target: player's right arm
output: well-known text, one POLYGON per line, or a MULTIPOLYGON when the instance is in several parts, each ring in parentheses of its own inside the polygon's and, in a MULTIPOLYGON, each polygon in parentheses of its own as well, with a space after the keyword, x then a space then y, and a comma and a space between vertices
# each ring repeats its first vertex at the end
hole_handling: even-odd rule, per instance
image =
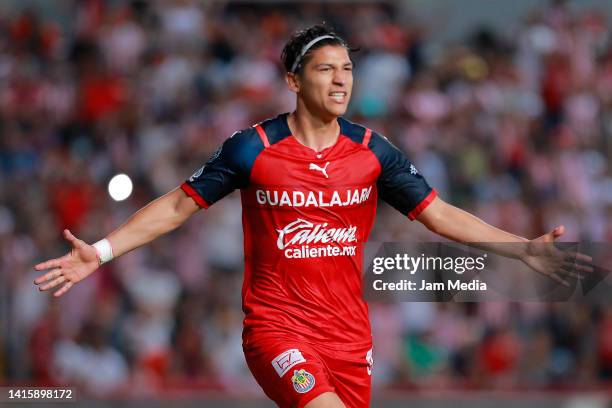
POLYGON ((180 188, 176 188, 165 195, 153 201, 138 211, 124 224, 106 237, 111 244, 113 251, 113 255, 116 257, 148 243, 160 236, 169 232, 177 228, 181 225, 192 215, 198 211, 201 207, 180 188))
POLYGON ((152 202, 131 216, 129 220, 101 241, 105 245, 94 247, 75 237, 68 230, 64 230, 64 236, 72 246, 71 251, 62 257, 46 261, 34 266, 37 271, 50 270, 33 281, 44 291, 64 285, 53 294, 58 297, 64 294, 75 284, 93 273, 100 265, 98 248, 112 250, 112 259, 141 246, 178 227, 201 208, 207 208, 236 189, 245 187, 249 183, 250 170, 257 156, 264 147, 256 131, 253 128, 234 133, 212 156, 208 162, 179 187, 152 202))
MULTIPOLYGON (((135 213, 122 225, 105 238, 109 242, 114 258, 152 241, 158 237, 175 229, 184 223, 187 219, 201 208, 198 204, 181 189, 177 188, 153 201, 135 213)), ((59 297, 64 294, 75 284, 90 275, 98 269, 100 262, 96 248, 75 237, 69 230, 64 230, 64 238, 70 242, 72 247, 71 251, 62 257, 43 262, 35 266, 36 271, 51 270, 35 279, 34 283, 39 285, 39 290, 44 291, 63 285, 53 296, 59 297)))

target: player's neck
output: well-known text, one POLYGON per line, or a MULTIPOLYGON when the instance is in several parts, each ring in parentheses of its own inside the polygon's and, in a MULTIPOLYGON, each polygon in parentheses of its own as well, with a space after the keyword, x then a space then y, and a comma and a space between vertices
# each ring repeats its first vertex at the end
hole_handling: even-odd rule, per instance
POLYGON ((311 114, 311 113, 304 110, 297 110, 288 116, 287 121, 292 134, 300 143, 318 152, 334 145, 339 137, 340 128, 336 117, 329 120, 324 120, 311 114))

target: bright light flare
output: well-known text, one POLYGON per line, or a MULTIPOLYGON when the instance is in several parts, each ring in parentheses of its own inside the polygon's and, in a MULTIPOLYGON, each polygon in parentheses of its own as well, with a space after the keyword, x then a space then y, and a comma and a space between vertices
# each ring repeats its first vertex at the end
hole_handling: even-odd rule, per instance
POLYGON ((113 177, 110 181, 108 185, 108 192, 112 199, 116 201, 122 201, 126 199, 130 196, 132 192, 133 186, 131 179, 125 174, 118 174, 113 177))

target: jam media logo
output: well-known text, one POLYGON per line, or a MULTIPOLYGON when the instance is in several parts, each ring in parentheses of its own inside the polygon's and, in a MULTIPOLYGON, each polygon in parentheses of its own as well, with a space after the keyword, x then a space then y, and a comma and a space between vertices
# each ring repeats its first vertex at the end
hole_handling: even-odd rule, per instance
POLYGON ((306 361, 306 360, 298 349, 290 349, 283 352, 274 358, 271 363, 277 373, 279 377, 283 377, 291 368, 298 364, 306 361))
POLYGON ((296 392, 301 393, 305 393, 309 391, 314 387, 315 383, 315 378, 312 374, 302 368, 301 370, 295 370, 293 375, 291 379, 294 388, 296 392))
POLYGON ((356 246, 352 245, 341 245, 349 243, 357 242, 357 227, 352 225, 347 227, 329 228, 328 223, 316 224, 303 219, 300 218, 288 224, 283 229, 278 229, 277 248, 283 252, 287 258, 312 258, 330 256, 351 256, 356 254, 356 246), (327 244, 329 245, 323 246, 319 244, 327 244))

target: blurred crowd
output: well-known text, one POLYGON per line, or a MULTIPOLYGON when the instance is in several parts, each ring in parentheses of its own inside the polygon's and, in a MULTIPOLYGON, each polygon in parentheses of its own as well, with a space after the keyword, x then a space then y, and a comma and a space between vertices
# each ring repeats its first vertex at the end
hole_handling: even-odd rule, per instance
MULTIPOLYGON (((575 11, 561 0, 532 11, 511 30, 502 32, 480 27, 444 47, 430 48, 432 30, 443 29, 444 21, 424 21, 393 3, 237 3, 193 1, 131 1, 73 0, 64 10, 68 15, 64 23, 34 9, 3 9, 0 19, 0 383, 73 383, 96 395, 156 395, 159 391, 213 389, 235 394, 259 392, 244 362, 241 345, 242 238, 239 195, 235 193, 188 221, 181 229, 106 265, 58 301, 35 290, 33 264, 68 251, 60 233, 65 227, 90 244, 105 236, 145 203, 180 185, 234 131, 294 107, 294 96, 286 89, 279 55, 292 31, 324 20, 361 51, 355 52, 355 88, 348 118, 382 132, 404 150, 444 199, 512 233, 534 238, 563 223, 566 227, 565 241, 612 242, 612 38, 607 15, 597 11, 575 11), (108 180, 116 173, 126 173, 134 180, 135 190, 128 200, 114 203, 105 192, 108 180)), ((374 381, 378 387, 499 389, 559 389, 609 386, 612 375, 612 307, 608 305, 509 303, 425 303, 371 304, 375 351, 374 381)), ((372 241, 437 240, 429 232, 381 203, 372 241)))

